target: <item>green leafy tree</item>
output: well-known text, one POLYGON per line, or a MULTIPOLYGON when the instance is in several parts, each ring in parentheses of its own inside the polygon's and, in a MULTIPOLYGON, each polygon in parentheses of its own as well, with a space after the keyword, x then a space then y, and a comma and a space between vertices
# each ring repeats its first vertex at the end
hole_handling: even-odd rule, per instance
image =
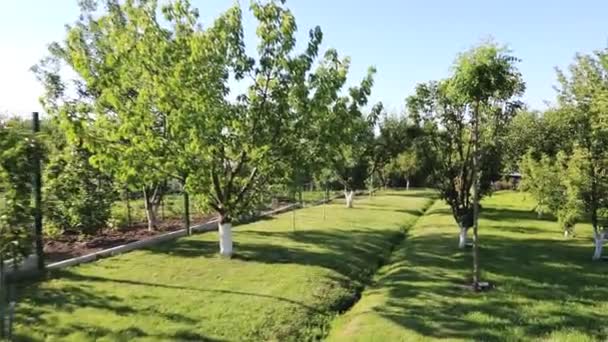
POLYGON ((515 65, 519 60, 515 57, 505 48, 493 43, 485 43, 460 55, 454 66, 454 73, 448 84, 448 92, 467 108, 470 118, 472 138, 473 156, 472 170, 473 180, 473 287, 478 290, 480 273, 478 247, 479 249, 478 228, 479 204, 481 196, 480 178, 482 177, 481 150, 484 131, 491 136, 490 142, 496 154, 500 149, 500 135, 514 114, 521 104, 516 98, 523 94, 525 86, 520 73, 515 65))
POLYGON ((415 174, 419 167, 419 159, 415 150, 407 150, 400 153, 394 160, 392 164, 392 170, 406 180, 406 190, 409 190, 411 177, 415 174))
POLYGON ((580 150, 575 149, 571 159, 565 152, 559 152, 557 156, 557 162, 560 172, 560 178, 561 192, 555 202, 558 206, 556 212, 559 226, 564 231, 564 237, 573 236, 575 225, 584 215, 584 203, 580 196, 580 160, 582 156, 580 150))
POLYGON ((518 61, 507 49, 494 43, 484 43, 461 54, 456 60, 451 77, 444 81, 417 87, 416 94, 408 99, 408 108, 411 112, 415 121, 425 120, 430 123, 430 134, 438 159, 438 186, 442 195, 448 202, 461 229, 466 234, 467 227, 473 227, 473 289, 479 289, 478 224, 479 200, 486 191, 482 186, 490 181, 502 169, 501 153, 505 128, 521 104, 517 99, 523 93, 525 86, 515 65, 518 61))
MULTIPOLYGON (((194 157, 195 147, 191 144, 192 132, 189 127, 208 111, 221 109, 227 89, 225 85, 227 64, 233 46, 238 49, 240 10, 236 7, 226 12, 204 31, 197 21, 198 13, 187 1, 172 1, 159 9, 156 1, 105 1, 82 1, 80 19, 73 25, 68 27, 67 36, 63 42, 50 44, 50 56, 34 69, 47 89, 42 103, 50 114, 60 118, 72 141, 83 141, 84 147, 93 153, 91 159, 94 165, 114 175, 119 182, 142 191, 150 230, 156 226, 159 208, 163 198, 163 186, 169 178, 176 178, 185 186, 191 171, 200 168, 201 160, 194 157), (65 65, 75 73, 76 92, 70 92, 58 69, 58 65, 65 65), (162 19, 156 18, 159 13, 163 15, 162 19)), ((185 224, 189 225, 187 212, 185 224)), ((189 199, 185 191, 185 203, 189 199)))
POLYGON ((341 97, 336 100, 328 114, 328 118, 321 133, 323 146, 326 152, 324 156, 326 166, 332 170, 336 178, 343 186, 347 208, 353 208, 355 189, 357 185, 357 179, 366 179, 367 177, 357 177, 358 171, 367 169, 373 154, 374 127, 383 108, 381 103, 374 105, 369 114, 365 115, 362 108, 367 104, 373 83, 374 68, 370 68, 368 74, 359 87, 349 88, 349 97, 341 97))
MULTIPOLYGON (((445 86, 445 82, 431 82, 424 84, 420 84, 416 87, 415 94, 408 97, 406 101, 409 115, 418 123, 425 132, 423 136, 425 153, 425 159, 433 159, 429 162, 434 166, 431 171, 430 181, 439 192, 441 197, 449 204, 460 231, 459 238, 459 247, 464 248, 466 244, 467 231, 472 225, 472 203, 470 190, 472 185, 472 139, 465 114, 464 107, 448 96, 445 86)), ((482 184, 484 189, 489 189, 489 184, 482 184)))
POLYGON ((568 123, 556 108, 552 108, 542 112, 524 110, 517 113, 508 126, 504 146, 505 150, 504 161, 505 172, 512 172, 518 170, 518 164, 528 152, 532 152, 532 157, 536 160, 540 160, 541 156, 545 155, 552 159, 556 158, 558 153, 561 151, 567 152, 572 150, 572 145, 568 123))
POLYGON ((575 62, 569 67, 569 74, 558 70, 558 78, 560 85, 558 94, 559 112, 570 129, 570 140, 573 146, 573 151, 569 153, 567 164, 567 192, 572 201, 580 201, 584 214, 591 219, 595 244, 593 259, 597 260, 601 258, 603 244, 608 231, 606 225, 608 202, 604 199, 608 198, 608 123, 608 48, 589 55, 577 55, 575 62))
POLYGON ((238 81, 245 82, 248 75, 247 91, 232 101, 225 98, 191 125, 194 149, 204 168, 199 168, 188 181, 188 185, 198 194, 198 199, 202 206, 212 208, 220 215, 220 251, 221 255, 230 255, 232 251, 231 225, 233 221, 255 209, 261 193, 267 191, 269 185, 278 182, 289 182, 308 173, 317 173, 322 167, 316 154, 304 150, 319 151, 326 135, 320 135, 328 126, 328 108, 335 108, 334 104, 345 102, 336 98, 345 81, 348 70, 348 62, 339 58, 336 50, 328 50, 313 70, 323 36, 319 27, 310 30, 308 43, 304 52, 296 53, 296 27, 294 15, 279 0, 252 4, 252 12, 258 22, 257 35, 258 39, 257 58, 250 57, 245 54, 240 31, 240 22, 229 31, 230 35, 239 37, 230 50, 228 68, 229 73, 238 81), (296 168, 302 162, 302 171, 296 168))
POLYGON ((389 185, 393 171, 394 161, 397 156, 404 151, 411 150, 416 154, 420 153, 421 149, 416 143, 422 133, 418 126, 411 123, 407 116, 400 116, 393 115, 386 116, 378 123, 378 132, 373 144, 372 167, 369 173, 374 173, 377 177, 381 185, 385 187, 389 185))
POLYGON ((561 203, 565 193, 561 180, 561 174, 559 166, 546 155, 542 155, 540 160, 536 162, 530 150, 520 161, 519 168, 522 174, 522 180, 520 184, 520 189, 529 193, 533 196, 537 203, 535 209, 540 219, 543 214, 550 212, 556 213, 562 205, 561 203))
POLYGON ((542 146, 542 142, 545 137, 542 133, 542 113, 532 111, 522 110, 516 114, 508 125, 505 137, 505 149, 504 156, 505 172, 521 171, 518 165, 531 148, 535 158, 541 157, 537 154, 544 152, 537 150, 539 146, 542 146))

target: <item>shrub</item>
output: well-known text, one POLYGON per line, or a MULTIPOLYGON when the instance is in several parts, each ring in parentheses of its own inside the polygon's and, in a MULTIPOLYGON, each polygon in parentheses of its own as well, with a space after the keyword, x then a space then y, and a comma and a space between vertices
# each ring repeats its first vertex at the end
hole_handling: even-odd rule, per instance
POLYGON ((58 228, 61 232, 72 231, 87 234, 95 233, 107 225, 111 215, 111 206, 117 198, 117 194, 113 186, 112 178, 102 173, 89 162, 90 153, 82 148, 74 147, 68 147, 63 151, 51 157, 45 173, 44 189, 47 219, 51 226, 58 228))

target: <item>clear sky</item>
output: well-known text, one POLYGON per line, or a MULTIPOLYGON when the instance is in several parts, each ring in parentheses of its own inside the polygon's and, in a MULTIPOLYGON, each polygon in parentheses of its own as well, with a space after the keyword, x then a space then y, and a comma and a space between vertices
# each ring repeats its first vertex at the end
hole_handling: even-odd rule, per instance
MULTIPOLYGON (((521 0, 501 1, 469 0, 454 1, 448 0, 288 0, 287 4, 295 14, 303 42, 309 28, 319 24, 324 32, 324 48, 334 47, 342 54, 352 57, 351 81, 355 82, 363 76, 368 66, 373 65, 378 68, 372 101, 383 101, 389 110, 401 111, 405 98, 417 83, 445 77, 456 54, 491 36, 497 41, 508 45, 521 60, 520 68, 528 85, 524 100, 534 109, 543 109, 546 101, 554 100, 555 67, 567 67, 576 52, 588 52, 608 46, 608 0, 580 0, 576 1, 554 0, 521 0)), ((40 108, 37 100, 42 90, 29 68, 45 55, 47 43, 64 37, 64 24, 73 22, 78 16, 76 0, 1 0, 0 5, 0 113, 24 114, 40 108)), ((199 8, 203 22, 210 20, 223 10, 233 4, 234 0, 192 0, 195 7, 199 8)), ((255 49, 253 20, 248 12, 245 21, 246 38, 250 49, 255 49)), ((240 0, 248 8, 249 0, 240 0)))

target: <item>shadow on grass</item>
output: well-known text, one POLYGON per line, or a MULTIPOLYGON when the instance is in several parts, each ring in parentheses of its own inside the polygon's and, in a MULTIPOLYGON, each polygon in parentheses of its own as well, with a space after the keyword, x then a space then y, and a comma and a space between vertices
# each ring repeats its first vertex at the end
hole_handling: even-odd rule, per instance
MULTIPOLYGON (((278 264, 295 264, 317 266, 332 270, 338 273, 346 279, 353 281, 353 286, 363 286, 373 274, 388 258, 392 249, 403 237, 403 231, 396 229, 378 230, 380 229, 325 230, 299 228, 295 231, 284 231, 246 230, 238 232, 239 240, 248 242, 241 242, 237 240, 234 244, 234 259, 261 263, 278 264)), ((178 241, 153 247, 147 250, 153 253, 165 253, 172 256, 189 258, 202 257, 217 257, 218 243, 194 239, 183 239, 178 241)))
MULTIPOLYGON (((455 247, 455 237, 443 234, 433 234, 418 236, 410 239, 392 256, 397 262, 387 266, 386 276, 381 276, 372 289, 382 289, 388 291, 388 299, 385 304, 374 309, 377 313, 399 325, 428 337, 441 338, 459 338, 467 340, 500 341, 518 339, 522 336, 507 336, 508 329, 518 328, 525 339, 532 340, 541 338, 552 332, 564 329, 574 330, 601 340, 608 339, 608 330, 604 329, 608 316, 608 312, 601 311, 598 305, 608 297, 606 269, 608 265, 600 263, 592 263, 590 259, 592 248, 576 245, 575 241, 564 241, 548 239, 517 239, 481 234, 481 255, 482 278, 499 286, 488 294, 476 294, 463 290, 459 285, 469 282, 470 251, 462 252, 455 247), (537 313, 527 312, 526 307, 534 307, 537 313), (595 313, 589 310, 595 304, 595 313)), ((493 217, 497 211, 485 212, 486 218, 493 217)), ((526 217, 525 212, 519 217, 526 217)))
POLYGON ((383 197, 384 196, 392 196, 403 197, 414 198, 412 197, 421 198, 427 198, 434 199, 438 198, 438 195, 436 191, 432 190, 420 190, 412 189, 408 191, 406 191, 394 192, 389 190, 381 193, 383 197))
MULTIPOLYGON (((83 308, 92 308, 110 312, 115 315, 124 316, 136 314, 141 314, 140 310, 121 304, 121 298, 95 290, 95 281, 115 281, 110 279, 80 276, 70 271, 62 271, 55 274, 67 279, 84 281, 73 285, 65 285, 59 288, 42 287, 37 284, 31 285, 27 292, 29 296, 20 300, 20 304, 16 311, 15 321, 26 328, 18 330, 14 336, 14 341, 36 341, 38 340, 23 331, 30 331, 43 336, 53 336, 57 338, 64 338, 75 333, 86 334, 87 337, 95 339, 103 337, 118 341, 126 341, 136 338, 148 337, 164 340, 204 341, 220 341, 189 331, 179 331, 172 334, 150 334, 136 327, 131 327, 120 330, 112 330, 100 323, 99 325, 82 324, 75 318, 72 323, 59 325, 45 317, 54 311, 63 311, 70 312, 83 308)), ((163 312, 150 308, 146 308, 146 314, 163 317, 161 318, 186 325, 194 325, 198 323, 197 319, 173 312, 163 312)))
POLYGON ((404 213, 415 216, 421 216, 424 211, 420 209, 408 209, 392 208, 381 205, 381 204, 366 203, 361 205, 356 205, 352 208, 349 208, 349 210, 365 210, 378 211, 395 212, 404 213))
MULTIPOLYGON (((167 289, 182 290, 198 292, 208 292, 222 294, 228 294, 249 297, 247 296, 267 298, 296 305, 313 312, 324 313, 314 307, 310 306, 305 303, 278 296, 269 295, 246 292, 217 289, 190 287, 175 285, 139 281, 126 279, 114 278, 110 278, 88 275, 77 274, 73 272, 63 271, 56 275, 64 279, 65 279, 93 284, 98 282, 105 283, 110 283, 148 287, 157 287, 167 289)), ((192 324, 196 324, 198 320, 190 319, 184 316, 171 314, 170 318, 179 320, 181 322, 192 324)), ((127 314, 130 312, 123 312, 122 310, 114 311, 118 314, 127 314)), ((55 303, 55 300, 50 301, 55 303)))
POLYGON ((482 209, 482 214, 484 218, 492 220, 501 221, 517 221, 521 220, 532 221, 554 221, 555 219, 552 215, 544 214, 542 218, 538 218, 538 214, 533 211, 520 210, 503 208, 488 207, 482 209))

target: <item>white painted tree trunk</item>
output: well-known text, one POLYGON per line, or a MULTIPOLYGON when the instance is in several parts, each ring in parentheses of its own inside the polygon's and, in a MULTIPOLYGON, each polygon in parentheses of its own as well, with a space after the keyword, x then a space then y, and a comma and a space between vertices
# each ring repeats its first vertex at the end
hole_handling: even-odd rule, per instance
POLYGON ((592 259, 595 260, 600 260, 602 256, 602 251, 605 237, 605 233, 604 231, 594 232, 595 251, 592 259))
POLYGON ((409 190, 410 186, 410 181, 408 178, 406 181, 406 190, 409 190))
POLYGON ((224 223, 220 222, 218 224, 219 237, 220 251, 220 255, 227 257, 232 256, 233 250, 232 229, 232 225, 230 222, 224 223))
POLYGON ((349 208, 353 208, 354 195, 354 191, 353 190, 347 191, 345 189, 344 193, 346 202, 346 207, 349 208))
POLYGON ((460 249, 464 249, 466 247, 467 239, 467 235, 468 229, 464 227, 460 227, 459 238, 459 242, 458 246, 460 249))
POLYGON ((157 226, 157 211, 158 211, 156 206, 152 204, 147 204, 145 210, 148 223, 148 230, 151 231, 157 226))

